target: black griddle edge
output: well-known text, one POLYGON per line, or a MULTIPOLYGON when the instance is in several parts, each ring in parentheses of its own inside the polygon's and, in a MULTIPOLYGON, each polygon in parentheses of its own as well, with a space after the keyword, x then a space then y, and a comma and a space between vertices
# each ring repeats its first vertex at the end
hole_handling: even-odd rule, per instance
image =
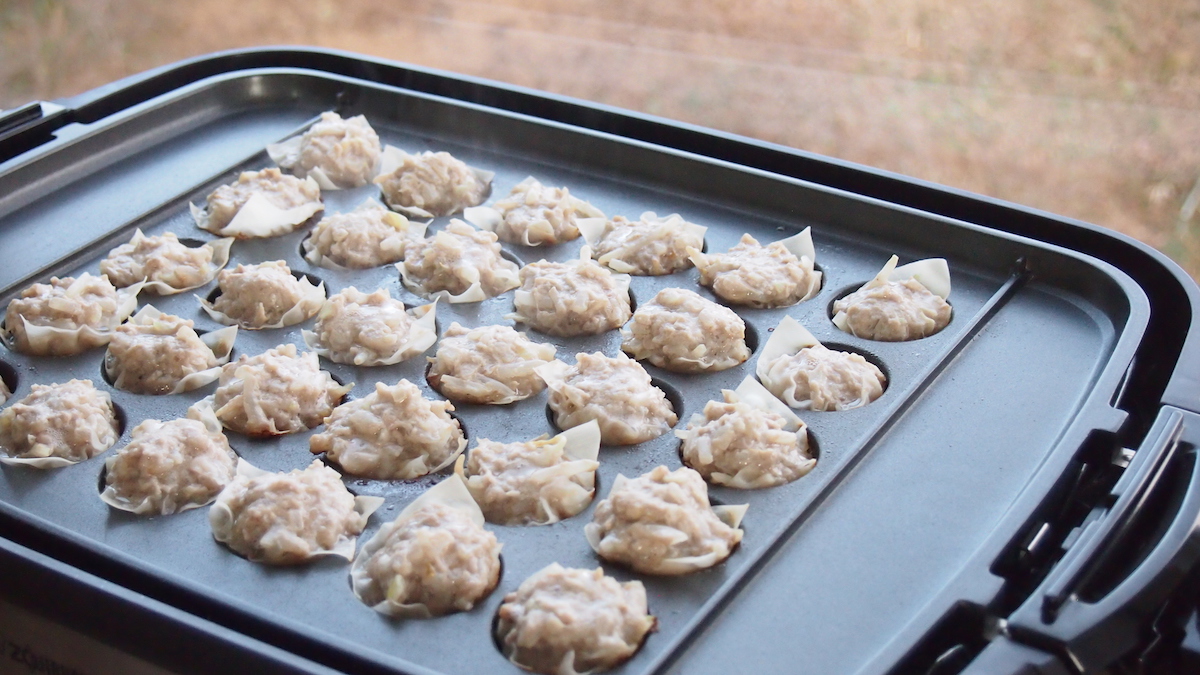
MULTIPOLYGON (((1113 403, 1129 415, 1123 420, 1099 420, 1093 432, 1062 475, 1038 477, 1050 487, 1030 517, 1014 513, 992 533, 1000 554, 971 566, 944 588, 942 602, 930 602, 863 672, 967 672, 1056 673, 1093 672, 1122 657, 1142 663, 1160 647, 1163 606, 1200 560, 1200 464, 1195 456, 1200 437, 1200 287, 1168 257, 1126 236, 1087 223, 856 164, 717 131, 514 86, 332 50, 274 47, 223 52, 167 65, 54 103, 33 103, 0 116, 0 163, 37 150, 72 122, 88 124, 207 77, 260 68, 300 68, 351 77, 496 108, 707 156, 863 195, 1076 250, 1112 264, 1131 276, 1147 295, 1152 309, 1144 340, 1113 403), (997 575, 1005 581, 998 597, 972 600, 973 574, 997 575)), ((339 670, 367 672, 362 665, 299 649, 269 627, 225 615, 202 599, 128 583, 125 572, 95 552, 69 545, 19 518, 0 522, 1 593, 29 609, 177 672, 327 672, 306 658, 339 670)))

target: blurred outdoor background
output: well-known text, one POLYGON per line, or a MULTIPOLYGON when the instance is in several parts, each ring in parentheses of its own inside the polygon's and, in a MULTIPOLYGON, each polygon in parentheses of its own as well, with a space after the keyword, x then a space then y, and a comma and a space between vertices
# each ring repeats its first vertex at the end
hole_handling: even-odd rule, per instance
POLYGON ((0 0, 0 108, 74 94, 148 68, 212 51, 252 45, 299 44, 339 48, 534 87, 735 132, 991 195, 1111 227, 1156 246, 1200 275, 1200 0, 640 0, 495 0, 312 0, 308 1, 0 0))

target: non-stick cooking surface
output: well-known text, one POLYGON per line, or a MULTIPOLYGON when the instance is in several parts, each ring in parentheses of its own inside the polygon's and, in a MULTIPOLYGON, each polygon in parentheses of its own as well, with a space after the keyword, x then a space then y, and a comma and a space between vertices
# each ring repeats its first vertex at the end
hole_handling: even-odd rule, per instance
MULTIPOLYGON (((714 502, 749 504, 743 542, 727 561, 710 570, 677 578, 653 578, 603 563, 607 574, 643 580, 660 627, 621 672, 646 673, 682 654, 694 666, 721 664, 720 649, 743 631, 787 631, 785 651, 808 653, 815 670, 849 670, 861 665, 962 562, 1081 413, 1107 402, 1145 323, 1144 299, 1120 272, 1082 256, 719 163, 390 89, 332 78, 281 72, 218 80, 133 113, 78 143, 102 144, 122 160, 107 178, 81 167, 47 197, 0 202, 0 254, 8 260, 5 300, 29 282, 24 276, 96 238, 93 246, 35 278, 97 270, 97 261, 139 227, 150 235, 172 230, 182 238, 212 239, 192 222, 186 207, 243 171, 272 165, 260 148, 340 100, 343 115, 365 113, 385 142, 409 151, 446 150, 472 165, 496 171, 492 202, 529 174, 549 185, 564 185, 608 214, 676 213, 706 226, 708 251, 725 251, 746 231, 765 243, 811 226, 824 283, 819 296, 788 309, 739 311, 760 348, 782 316, 793 316, 823 341, 859 352, 883 366, 889 380, 884 396, 862 409, 802 415, 820 451, 815 471, 786 486, 753 492, 710 487, 714 502), (952 272, 954 318, 945 331, 907 344, 874 342, 843 334, 828 320, 831 300, 869 280, 893 252, 903 261, 946 256, 952 272), (191 189, 132 222, 87 218, 100 205, 184 188, 191 189), (738 598, 709 632, 698 632, 741 589, 776 613, 746 612, 738 598), (63 214, 74 214, 69 245, 46 233, 63 214), (776 544, 785 547, 747 587, 742 585, 776 544), (35 232, 43 233, 34 256, 13 249, 35 232), (146 142, 147 119, 163 133, 162 142, 146 142), (229 156, 250 158, 230 167, 229 156)), ((425 621, 387 619, 362 605, 349 590, 348 564, 329 559, 299 568, 272 568, 247 562, 211 540, 206 508, 166 517, 141 518, 107 508, 96 496, 103 460, 128 441, 128 430, 146 418, 173 419, 214 387, 170 397, 138 396, 110 388, 99 375, 103 349, 63 360, 3 354, 20 378, 14 401, 29 393, 29 385, 86 377, 111 394, 129 422, 116 448, 92 460, 54 472, 7 466, 0 470, 0 496, 8 510, 31 517, 112 557, 320 642, 400 671, 460 673, 516 672, 493 647, 490 623, 503 595, 550 562, 589 569, 600 564, 581 534, 592 510, 550 527, 489 527, 504 545, 501 585, 471 612, 425 621)), ((312 267, 298 253, 305 231, 283 237, 235 243, 230 265, 278 259, 325 282, 328 290, 385 288, 411 305, 425 302, 404 289, 393 267, 347 273, 312 267)), ((543 394, 503 407, 456 406, 470 439, 523 440, 553 432, 543 394)), ((741 366, 717 374, 685 376, 646 367, 679 406, 680 424, 753 371, 754 358, 741 366)), ((678 468, 677 440, 669 434, 641 445, 601 449, 597 500, 605 496, 616 474, 638 475, 660 464, 678 468)), ((307 466, 309 432, 263 441, 228 433, 232 446, 252 464, 274 471, 307 466)), ((407 482, 346 479, 354 492, 387 498, 362 537, 367 538, 442 474, 407 482)), ((357 383, 350 397, 366 396, 376 383, 408 378, 439 399, 425 381, 423 357, 396 366, 360 369, 321 361, 339 380, 357 383)), ((467 326, 504 323, 512 292, 479 304, 438 304, 439 333, 455 321, 467 326)), ((619 352, 619 333, 563 340, 528 330, 532 339, 552 343, 567 363, 579 352, 619 352)), ((287 329, 239 332, 235 354, 254 354, 299 339, 312 320, 287 329)), ((693 270, 664 277, 633 277, 634 301, 646 302, 661 288, 678 285, 712 298, 693 270)), ((198 328, 217 329, 190 293, 141 301, 196 321, 198 328)), ((520 262, 576 258, 580 240, 550 248, 503 247, 520 262)), ((324 194, 327 214, 350 210, 378 191, 369 187, 324 194)))

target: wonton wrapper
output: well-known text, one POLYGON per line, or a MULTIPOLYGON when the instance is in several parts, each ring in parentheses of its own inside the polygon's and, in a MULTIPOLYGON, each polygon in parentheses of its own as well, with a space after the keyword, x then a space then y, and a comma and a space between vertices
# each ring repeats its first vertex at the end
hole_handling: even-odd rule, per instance
MULTIPOLYGON (((199 247, 188 247, 192 248, 208 248, 212 249, 211 272, 203 280, 191 285, 180 287, 175 287, 161 281, 146 279, 143 288, 147 292, 163 296, 177 294, 198 288, 212 281, 220 270, 228 264, 232 244, 236 240, 232 237, 226 237, 207 242, 199 247)), ((129 243, 135 246, 147 238, 139 227, 137 228, 129 243)))
MULTIPOLYGON (((568 518, 579 514, 593 501, 595 490, 595 473, 599 466, 598 458, 601 439, 599 425, 594 419, 586 423, 564 431, 553 437, 546 434, 527 442, 531 444, 558 445, 562 448, 563 461, 552 466, 536 468, 524 476, 524 480, 539 485, 543 488, 550 487, 552 482, 563 478, 561 485, 578 487, 577 493, 572 495, 574 503, 559 504, 562 508, 554 508, 539 491, 537 518, 526 521, 511 519, 496 522, 507 525, 545 525, 560 522, 559 511, 569 512, 568 518), (590 483, 591 487, 574 482, 571 478, 591 473, 590 478, 583 478, 585 483, 590 483)), ((462 479, 469 491, 473 481, 478 484, 481 496, 487 494, 483 475, 466 476, 465 470, 466 456, 460 455, 455 462, 455 474, 462 479)), ((499 482, 503 484, 503 474, 498 475, 502 478, 499 482)))
MULTIPOLYGON (((216 361, 212 367, 186 375, 164 394, 169 395, 193 390, 204 386, 218 379, 222 366, 229 361, 239 328, 235 325, 198 335, 199 339, 211 350, 216 361)), ((143 323, 154 320, 164 314, 151 305, 146 305, 133 316, 129 321, 143 323)), ((106 374, 116 388, 128 391, 123 382, 124 373, 115 373, 111 368, 107 356, 102 363, 106 374)))
MULTIPOLYGON (((402 234, 411 241, 419 240, 424 238, 430 223, 410 220, 402 215, 391 211, 374 199, 368 198, 365 202, 346 214, 361 210, 377 208, 384 211, 383 219, 394 226, 402 234), (402 222, 395 222, 391 219, 395 219, 402 222)), ((359 268, 347 267, 336 262, 330 257, 324 256, 313 242, 313 238, 320 226, 320 222, 302 243, 304 260, 315 266, 340 271, 359 271, 359 268)), ((392 258, 379 266, 394 263, 397 258, 392 258)))
POLYGON ((811 227, 807 227, 796 235, 764 245, 759 244, 750 234, 744 234, 738 244, 725 253, 707 254, 694 247, 687 248, 688 257, 701 273, 700 284, 711 288, 716 295, 733 304, 762 308, 784 307, 811 299, 820 291, 823 273, 811 268, 816 261, 816 253, 811 234, 811 227), (807 273, 798 278, 790 274, 781 279, 774 275, 789 268, 790 263, 779 256, 771 246, 778 244, 797 259, 800 270, 807 273), (725 268, 716 270, 709 277, 709 271, 715 267, 725 268), (770 258, 770 264, 764 263, 763 256, 770 258), (753 247, 738 251, 738 246, 753 247), (807 267, 803 262, 806 257, 809 261, 807 267))
MULTIPOLYGON (((231 538, 235 517, 232 511, 220 501, 220 496, 210 509, 209 520, 213 535, 215 540, 227 545, 231 538)), ((332 549, 315 551, 306 558, 295 562, 303 562, 320 557, 337 556, 353 561, 358 535, 350 536, 343 535, 332 549)), ((369 518, 385 501, 382 497, 362 496, 354 496, 354 510, 359 516, 358 524, 360 532, 365 526, 369 518)), ((253 479, 274 473, 253 466, 243 459, 239 457, 235 481, 239 478, 253 479)), ((253 562, 263 562, 263 557, 246 557, 253 562)), ((319 460, 314 460, 309 469, 314 465, 325 467, 319 460)))
MULTIPOLYGON (((496 253, 497 266, 496 270, 504 287, 493 296, 484 289, 480 277, 480 267, 472 265, 468 268, 475 273, 475 280, 459 294, 451 294, 448 290, 440 289, 432 292, 425 289, 424 282, 414 278, 407 267, 407 258, 410 253, 406 251, 406 259, 394 265, 399 272, 404 286, 412 293, 431 300, 444 300, 452 304, 460 304, 480 302, 500 295, 520 286, 518 265, 496 253), (506 278, 511 274, 511 279, 506 278)), ((464 237, 466 230, 481 231, 458 219, 453 219, 445 230, 436 233, 426 240, 432 245, 436 245, 440 237, 464 237), (454 232, 452 228, 457 229, 460 225, 462 231, 454 232)), ((498 240, 494 240, 488 245, 472 241, 473 246, 487 246, 490 253, 492 244, 499 248, 498 240)))
MULTIPOLYGON (((114 508, 139 515, 159 514, 164 515, 169 514, 159 512, 150 501, 143 501, 136 505, 122 498, 111 484, 106 484, 104 489, 99 496, 102 501, 114 508)), ((202 423, 210 435, 224 437, 224 430, 208 402, 203 400, 188 408, 186 418, 202 423)), ((208 505, 215 501, 219 493, 214 493, 210 499, 204 502, 191 502, 184 504, 171 513, 179 513, 208 505)), ((106 472, 117 456, 116 454, 108 458, 105 465, 106 472)))
MULTIPOLYGON (((528 227, 518 236, 501 236, 502 240, 526 246, 552 245, 578 238, 578 221, 587 218, 605 220, 604 213, 588 202, 570 195, 566 188, 560 188, 565 194, 556 206, 570 211, 564 213, 564 236, 560 236, 553 223, 543 217, 529 222, 528 227)), ((482 229, 500 234, 509 229, 504 227, 507 214, 493 207, 478 206, 465 208, 463 212, 464 219, 482 229)), ((528 197, 529 190, 553 191, 557 188, 544 186, 531 175, 513 187, 509 195, 497 202, 497 206, 506 206, 511 202, 528 197)), ((545 202, 538 202, 535 206, 545 210, 545 202)), ((510 212, 522 207, 515 207, 510 212)))
MULTIPOLYGON (((107 392, 95 389, 90 380, 72 380, 67 382, 48 385, 35 384, 31 393, 0 414, 7 415, 11 419, 16 412, 15 407, 40 394, 46 388, 69 388, 77 384, 85 389, 86 394, 95 396, 96 401, 107 408, 106 413, 92 412, 107 417, 102 420, 90 418, 83 420, 93 427, 88 430, 89 446, 85 450, 85 456, 77 458, 51 454, 55 449, 41 442, 33 444, 24 454, 34 454, 43 456, 17 457, 7 454, 13 449, 0 446, 0 463, 12 465, 22 465, 40 469, 55 469, 73 465, 95 457, 111 448, 119 439, 119 422, 110 396, 107 392), (98 422, 103 422, 104 437, 100 435, 98 422)), ((43 423, 46 419, 45 413, 38 413, 38 423, 43 423)), ((78 430, 81 425, 77 419, 72 430, 78 430)), ((27 440, 34 439, 33 434, 27 434, 27 440)), ((58 425, 55 430, 62 430, 62 425, 58 425)), ((35 401, 35 405, 41 401, 35 401)))
MULTIPOLYGON (((823 346, 811 333, 790 316, 785 316, 762 349, 756 363, 755 372, 760 381, 768 390, 772 389, 771 364, 780 357, 797 354, 805 348, 823 346)), ((883 394, 886 378, 879 369, 861 356, 852 352, 839 352, 828 350, 836 354, 847 354, 859 364, 868 366, 865 372, 877 377, 878 393, 871 397, 874 387, 867 386, 864 380, 859 379, 859 398, 842 403, 842 399, 835 396, 836 403, 834 408, 822 408, 822 410, 847 410, 867 405, 883 394)), ((811 398, 802 400, 796 398, 795 387, 788 387, 781 397, 784 403, 795 409, 812 409, 813 405, 811 398)), ((844 377, 837 382, 843 389, 848 388, 848 379, 844 377)))
MULTIPOLYGON (((402 510, 394 520, 382 526, 377 533, 364 543, 354 560, 350 572, 353 592, 362 602, 364 594, 375 584, 366 569, 366 561, 381 548, 385 546, 389 537, 411 515, 430 504, 437 503, 460 511, 468 516, 473 523, 482 529, 485 523, 484 515, 459 476, 451 475, 427 490, 402 510)), ((375 611, 388 616, 414 618, 431 618, 435 616, 424 603, 399 603, 389 598, 370 607, 375 611)), ((480 599, 484 598, 496 587, 494 585, 480 599)), ((495 553, 499 553, 503 544, 498 544, 495 553)))
MULTIPOLYGON (((611 560, 618 563, 626 565, 638 572, 659 575, 681 575, 709 568, 725 560, 741 541, 743 534, 739 527, 748 508, 748 504, 736 505, 710 505, 711 511, 719 521, 734 531, 734 540, 728 543, 728 550, 723 551, 715 550, 699 555, 663 559, 649 564, 635 564, 626 560, 611 560)), ((663 530, 676 530, 668 525, 643 521, 639 522, 617 522, 618 526, 624 525, 626 532, 634 532, 630 536, 637 537, 637 530, 655 534, 668 534, 663 530)), ((602 540, 608 535, 602 535, 600 525, 594 520, 583 527, 585 537, 593 550, 604 559, 610 560, 601 553, 602 540)), ((691 472, 704 488, 707 501, 707 485, 694 469, 686 467, 671 472, 663 465, 638 478, 643 479, 659 473, 670 476, 680 471, 691 472)), ((614 480, 607 499, 624 489, 632 480, 619 473, 614 480)), ((672 545, 686 542, 690 537, 685 533, 676 529, 678 534, 672 538, 672 545)), ((675 502, 666 502, 669 507, 686 509, 685 505, 675 502)))
MULTIPOLYGON (((437 341, 436 322, 436 308, 439 301, 435 301, 406 311, 414 319, 407 338, 392 354, 373 359, 366 358, 360 354, 348 359, 344 355, 336 353, 321 344, 317 333, 306 329, 300 331, 306 345, 320 356, 334 362, 359 366, 371 366, 394 365, 426 351, 437 341)), ((325 312, 329 302, 327 299, 318 315, 319 322, 321 314, 325 312)))
POLYGON ((200 303, 203 310, 214 320, 222 324, 230 326, 239 326, 248 330, 266 330, 282 328, 300 323, 315 315, 326 302, 326 294, 323 280, 316 286, 312 285, 308 275, 297 279, 300 289, 300 297, 297 303, 282 316, 278 322, 261 326, 248 325, 215 309, 207 299, 194 295, 200 303))
MULTIPOLYGON (((951 291, 951 281, 947 261, 942 258, 923 259, 897 267, 898 256, 893 255, 874 278, 859 288, 856 292, 881 286, 889 282, 901 282, 912 279, 943 301, 947 299, 951 291)), ((849 328, 847 313, 843 310, 836 313, 832 320, 837 327, 847 333, 854 334, 849 328)), ((919 337, 926 337, 941 330, 944 324, 930 333, 919 337)), ((927 317, 933 322, 933 317, 927 317)))
MULTIPOLYGON (((386 145, 383 150, 380 161, 380 167, 376 177, 388 176, 401 166, 410 155, 405 151, 390 145, 386 145)), ((410 217, 431 219, 438 216, 420 207, 410 207, 388 204, 389 208, 410 217)), ((495 176, 495 172, 480 169, 467 165, 468 169, 472 172, 479 181, 487 187, 484 194, 484 200, 490 188, 491 183, 495 176)))
MULTIPOLYGON (((14 333, 8 329, 8 317, 6 312, 4 321, 0 326, 0 340, 17 352, 38 356, 70 356, 106 344, 110 341, 113 330, 137 310, 138 303, 137 297, 146 282, 139 282, 130 286, 116 290, 118 306, 116 314, 111 318, 109 326, 102 329, 95 328, 87 325, 74 328, 63 328, 28 323, 23 316, 19 316, 24 328, 25 337, 30 349, 20 349, 14 333)), ((75 281, 82 281, 91 275, 85 272, 75 281)))
MULTIPOLYGON (((698 238, 702 248, 707 227, 686 221, 678 213, 660 217, 653 211, 643 212, 637 221, 623 221, 634 227, 642 223, 656 224, 661 226, 680 225, 674 237, 654 241, 668 241, 678 260, 664 267, 661 258, 656 258, 651 261, 656 267, 651 270, 629 261, 643 256, 642 251, 632 247, 637 241, 627 243, 613 250, 598 255, 597 262, 619 273, 638 275, 663 275, 681 271, 692 265, 687 252, 692 246, 680 246, 682 238, 698 238)), ((603 218, 587 218, 577 221, 577 225, 588 246, 598 253, 605 239, 614 231, 611 220, 603 218)))
MULTIPOLYGON (((260 193, 254 193, 243 205, 232 220, 221 229, 210 226, 208 210, 189 202, 190 212, 198 227, 224 237, 232 237, 241 239, 274 237, 292 232, 300 225, 325 208, 323 202, 318 200, 287 209, 281 209, 260 193)), ((321 186, 310 176, 306 180, 319 190, 321 186)))

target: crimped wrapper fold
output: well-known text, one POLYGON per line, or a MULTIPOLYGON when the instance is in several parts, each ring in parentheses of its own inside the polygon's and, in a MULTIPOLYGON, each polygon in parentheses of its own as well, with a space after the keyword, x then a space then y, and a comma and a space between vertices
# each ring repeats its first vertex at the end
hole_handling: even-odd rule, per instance
MULTIPOLYGON (((430 504, 438 503, 463 512, 481 529, 485 523, 483 514, 460 477, 456 475, 451 475, 436 485, 428 489, 402 510, 394 520, 382 526, 378 532, 363 544, 351 567, 350 574, 353 591, 360 601, 364 600, 364 595, 376 584, 366 570, 367 560, 386 545, 393 532, 400 527, 416 512, 430 504)), ((401 603, 386 597, 390 594, 384 593, 385 601, 370 606, 375 611, 388 616, 411 618, 433 618, 429 609, 424 603, 401 603)))
POLYGON ((756 362, 756 374, 761 381, 767 377, 771 363, 780 357, 795 354, 805 348, 816 346, 821 344, 808 330, 793 318, 786 315, 780 322, 765 345, 761 349, 756 362))
MULTIPOLYGON (((554 227, 548 220, 540 219, 530 223, 519 239, 511 243, 532 247, 560 243, 565 240, 557 237, 554 227)), ((464 219, 483 230, 496 232, 504 222, 504 213, 493 207, 480 206, 464 208, 463 215, 464 219)), ((580 221, 584 219, 591 219, 606 222, 604 213, 588 202, 568 194, 565 200, 574 213, 572 219, 577 229, 580 221)), ((526 193, 530 187, 541 183, 531 176, 514 186, 511 193, 502 202, 526 193)))
MULTIPOLYGON (((404 161, 412 155, 401 149, 387 144, 382 151, 379 171, 376 178, 377 182, 383 177, 389 175, 406 162, 404 161)), ((438 216, 422 208, 418 207, 393 204, 389 202, 388 207, 409 217, 431 219, 438 216)), ((468 168, 481 183, 490 187, 496 172, 479 169, 468 165, 468 168)))
MULTIPOLYGON (((232 245, 235 240, 233 237, 226 237, 208 242, 197 248, 210 248, 213 254, 210 264, 211 268, 210 273, 197 283, 182 287, 175 287, 160 281, 145 279, 143 288, 145 292, 163 296, 172 295, 196 289, 209 283, 215 278, 218 272, 228 264, 232 245)), ((136 245, 146 238, 141 229, 137 228, 129 243, 136 245)))
MULTIPOLYGON (((637 255, 638 251, 628 244, 601 255, 597 258, 598 262, 619 273, 639 275, 649 273, 639 271, 638 267, 629 263, 625 258, 637 255)), ((593 249, 613 230, 612 221, 605 218, 585 218, 577 221, 576 224, 588 246, 593 249)), ((682 230, 681 235, 695 235, 702 243, 708 227, 684 220, 678 213, 660 217, 654 212, 643 212, 637 222, 645 222, 663 224, 678 224, 682 230)))
POLYGON ((326 295, 323 281, 314 286, 306 275, 296 280, 300 285, 300 296, 295 305, 282 315, 278 321, 271 324, 259 326, 253 325, 240 321, 217 310, 208 300, 197 295, 194 296, 200 303, 202 309, 214 320, 227 326, 239 326, 244 329, 251 330, 265 330, 281 328, 301 323, 317 313, 326 300, 326 295))
MULTIPOLYGON (((16 351, 33 355, 73 355, 109 343, 114 329, 135 312, 138 305, 138 295, 145 285, 144 281, 117 290, 117 311, 105 328, 95 328, 87 325, 74 328, 64 328, 30 323, 22 316, 18 317, 22 323, 25 335, 26 345, 17 344, 16 336, 8 328, 8 314, 0 326, 0 340, 16 351)), ((76 281, 80 282, 91 275, 84 273, 76 281)))
MULTIPOLYGON (((194 204, 189 204, 190 211, 198 227, 223 237, 232 237, 241 239, 274 237, 291 232, 325 208, 320 200, 309 202, 287 209, 283 209, 277 206, 261 193, 254 193, 243 205, 231 221, 222 227, 211 225, 208 211, 194 204)), ((320 185, 310 176, 306 180, 319 190, 320 185)))
MULTIPOLYGON (((947 261, 942 258, 923 259, 897 267, 898 256, 893 255, 875 277, 862 286, 859 290, 879 287, 890 281, 901 281, 913 279, 930 291, 944 300, 948 298, 951 291, 951 280, 947 261)), ((845 311, 838 311, 831 321, 842 331, 850 332, 845 311)))
MULTIPOLYGON (((215 361, 215 366, 189 374, 182 378, 165 394, 170 395, 194 390, 217 380, 220 374, 221 366, 229 361, 235 343, 238 330, 237 325, 228 327, 198 335, 199 339, 212 351, 215 361)), ((152 322, 164 314, 151 305, 146 305, 131 318, 131 322, 145 323, 152 322)), ((103 362, 105 373, 116 388, 126 390, 125 372, 115 372, 107 356, 103 362)))

